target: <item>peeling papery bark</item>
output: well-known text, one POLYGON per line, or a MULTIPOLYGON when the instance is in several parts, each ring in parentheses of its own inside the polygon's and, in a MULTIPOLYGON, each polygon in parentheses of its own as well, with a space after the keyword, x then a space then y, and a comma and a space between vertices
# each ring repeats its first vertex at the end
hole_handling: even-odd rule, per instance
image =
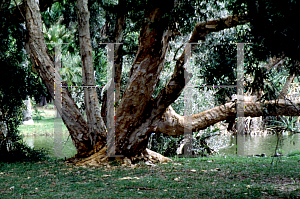
POLYGON ((279 94, 279 99, 284 99, 288 93, 289 88, 295 77, 295 74, 293 73, 291 73, 287 78, 285 83, 282 89, 279 94))
MULTIPOLYGON (((131 149, 127 150, 131 144, 132 140, 129 140, 132 134, 136 134, 135 128, 137 128, 147 120, 148 116, 147 112, 151 111, 150 101, 156 85, 158 81, 158 77, 163 67, 164 60, 166 51, 168 46, 168 42, 163 43, 162 41, 164 38, 166 30, 163 22, 159 22, 156 20, 163 16, 162 8, 153 8, 153 10, 145 11, 145 20, 142 26, 139 41, 139 48, 134 62, 132 68, 133 73, 131 75, 119 106, 116 112, 116 153, 121 154, 127 154, 138 153, 139 150, 135 151, 131 149), (154 26, 154 22, 157 27, 156 29, 150 26, 154 26)), ((146 139, 146 135, 142 135, 146 139)))
MULTIPOLYGON (((185 57, 185 49, 176 62, 174 70, 172 75, 170 79, 164 88, 160 92, 156 98, 154 102, 156 106, 153 110, 153 114, 158 115, 163 114, 166 109, 179 97, 182 92, 184 88, 186 83, 189 82, 192 77, 192 74, 187 74, 188 79, 185 79, 184 75, 185 71, 184 65, 186 60, 185 57)), ((189 43, 196 43, 199 41, 205 41, 205 36, 211 32, 216 32, 248 23, 250 20, 247 15, 238 15, 234 16, 229 16, 221 19, 204 22, 197 23, 188 42, 189 43)))
MULTIPOLYGON (((26 12, 26 3, 22 3, 10 9, 12 10, 11 14, 7 17, 8 21, 15 21, 20 23, 24 22, 23 14, 21 14, 26 12)), ((38 1, 39 3, 40 11, 42 12, 47 10, 50 7, 56 2, 59 2, 63 0, 40 0, 38 1)), ((72 3, 73 0, 71 0, 72 3)))
MULTIPOLYGON (((163 35, 158 35, 156 30, 149 31, 149 25, 145 23, 141 30, 139 48, 138 52, 131 70, 130 78, 127 87, 120 105, 118 108, 116 116, 117 120, 116 125, 117 148, 119 153, 123 152, 128 154, 139 153, 145 149, 149 134, 157 129, 154 124, 162 119, 161 117, 169 106, 172 103, 179 97, 186 83, 184 78, 185 50, 177 61, 173 74, 167 85, 158 95, 155 100, 151 97, 157 82, 158 73, 162 70, 164 57, 168 46, 169 39, 171 35, 169 30, 165 30, 163 35), (156 48, 157 41, 161 41, 160 46, 156 48), (150 48, 153 51, 149 52, 150 48), (158 48, 158 54, 156 50, 158 48)), ((237 16, 230 16, 226 18, 200 23, 196 25, 191 37, 188 43, 198 42, 198 40, 203 40, 208 33, 215 32, 228 28, 247 23, 249 20, 246 15, 241 15, 237 16)), ((161 14, 159 8, 157 8, 147 14, 148 21, 152 22, 159 18, 161 14)), ((192 74, 189 74, 190 79, 192 74)))
MULTIPOLYGON (((216 123, 236 116, 236 106, 235 102, 231 102, 197 114, 185 116, 192 119, 185 121, 192 121, 190 122, 185 122, 184 117, 179 115, 170 107, 167 110, 162 117, 161 120, 157 120, 152 124, 156 131, 169 135, 173 136, 182 135, 184 134, 184 129, 194 132, 204 129, 216 123)), ((244 102, 245 107, 244 108, 245 112, 244 113, 245 117, 273 116, 282 115, 292 116, 296 116, 300 115, 300 102, 292 103, 286 100, 279 99, 281 100, 277 100, 262 102, 244 102)))
MULTIPOLYGON (((125 26, 126 13, 126 9, 122 8, 122 11, 117 13, 117 21, 115 27, 115 42, 116 42, 114 55, 115 55, 114 59, 115 73, 115 99, 116 107, 118 106, 120 98, 121 80, 122 73, 123 51, 122 49, 123 45, 121 44, 123 41, 123 34, 125 26)), ((119 0, 119 3, 120 9, 123 5, 124 7, 125 2, 124 0, 119 0)))

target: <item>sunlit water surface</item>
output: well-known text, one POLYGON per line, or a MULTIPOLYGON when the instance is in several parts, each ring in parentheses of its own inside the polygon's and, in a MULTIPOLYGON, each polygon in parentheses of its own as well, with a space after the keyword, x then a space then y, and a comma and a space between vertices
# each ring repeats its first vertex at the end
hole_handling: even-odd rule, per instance
MULTIPOLYGON (((265 136, 224 136, 219 138, 211 143, 216 146, 223 142, 223 144, 226 143, 227 147, 219 149, 219 154, 229 154, 233 155, 235 154, 243 156, 265 153, 267 156, 271 156, 274 153, 278 138, 276 135, 267 135, 265 136)), ((28 136, 23 138, 26 143, 30 146, 39 149, 44 148, 49 152, 49 156, 56 157, 73 157, 76 153, 76 149, 73 144, 71 138, 64 134, 65 135, 56 136, 55 138, 50 136, 28 136)), ((300 150, 300 134, 295 134, 293 135, 284 135, 280 138, 279 147, 282 151, 284 155, 292 151, 300 150)))

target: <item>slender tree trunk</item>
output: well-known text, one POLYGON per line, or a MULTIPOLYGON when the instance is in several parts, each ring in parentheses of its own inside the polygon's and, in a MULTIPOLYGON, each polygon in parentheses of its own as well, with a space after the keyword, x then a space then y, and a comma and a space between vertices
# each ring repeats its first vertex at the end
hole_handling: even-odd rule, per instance
POLYGON ((93 142, 93 147, 98 140, 102 142, 106 142, 106 130, 105 125, 101 116, 101 114, 95 85, 93 58, 91 45, 90 34, 88 3, 88 0, 77 0, 77 12, 79 28, 79 41, 80 45, 81 59, 83 68, 82 77, 82 81, 84 86, 84 96, 86 112, 87 117, 88 135, 93 142))
POLYGON ((291 73, 287 78, 285 83, 279 95, 279 99, 284 99, 288 93, 288 91, 290 87, 290 86, 293 81, 295 77, 295 74, 293 73, 291 73))
POLYGON ((121 84, 122 68, 123 56, 122 52, 124 51, 122 49, 123 45, 119 43, 122 43, 123 41, 123 32, 125 27, 125 23, 126 9, 123 8, 125 1, 123 0, 119 0, 119 6, 121 11, 117 13, 117 20, 115 28, 115 42, 117 43, 115 46, 115 51, 114 55, 115 55, 114 59, 115 73, 115 98, 116 108, 118 105, 120 100, 121 94, 120 95, 121 84))

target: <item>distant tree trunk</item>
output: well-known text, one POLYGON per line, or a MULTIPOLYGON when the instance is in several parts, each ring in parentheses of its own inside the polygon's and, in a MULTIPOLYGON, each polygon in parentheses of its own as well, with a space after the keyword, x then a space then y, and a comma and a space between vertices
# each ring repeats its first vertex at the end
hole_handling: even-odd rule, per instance
POLYGON ((47 105, 47 101, 45 96, 41 95, 40 100, 39 98, 40 102, 39 100, 39 106, 46 106, 47 105))
POLYGON ((32 118, 32 114, 31 101, 29 97, 27 98, 29 99, 24 100, 25 108, 23 111, 23 122, 21 122, 25 125, 33 125, 34 123, 33 119, 32 118))

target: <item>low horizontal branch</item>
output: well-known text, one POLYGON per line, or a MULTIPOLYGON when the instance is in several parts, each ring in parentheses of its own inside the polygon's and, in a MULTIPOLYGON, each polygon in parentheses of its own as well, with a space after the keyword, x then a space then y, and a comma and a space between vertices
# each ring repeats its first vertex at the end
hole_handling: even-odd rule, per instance
MULTIPOLYGON (((202 112, 197 114, 186 116, 185 117, 178 114, 173 110, 170 105, 162 117, 162 120, 157 120, 153 124, 155 130, 162 133, 174 136, 178 135, 182 135, 186 132, 195 132, 206 128, 218 122, 226 120, 228 118, 236 117, 236 102, 230 102, 223 105, 202 112)), ((285 100, 280 99, 275 101, 257 102, 244 102, 244 117, 275 116, 279 115, 292 116, 300 116, 300 102, 292 102, 285 100)))

